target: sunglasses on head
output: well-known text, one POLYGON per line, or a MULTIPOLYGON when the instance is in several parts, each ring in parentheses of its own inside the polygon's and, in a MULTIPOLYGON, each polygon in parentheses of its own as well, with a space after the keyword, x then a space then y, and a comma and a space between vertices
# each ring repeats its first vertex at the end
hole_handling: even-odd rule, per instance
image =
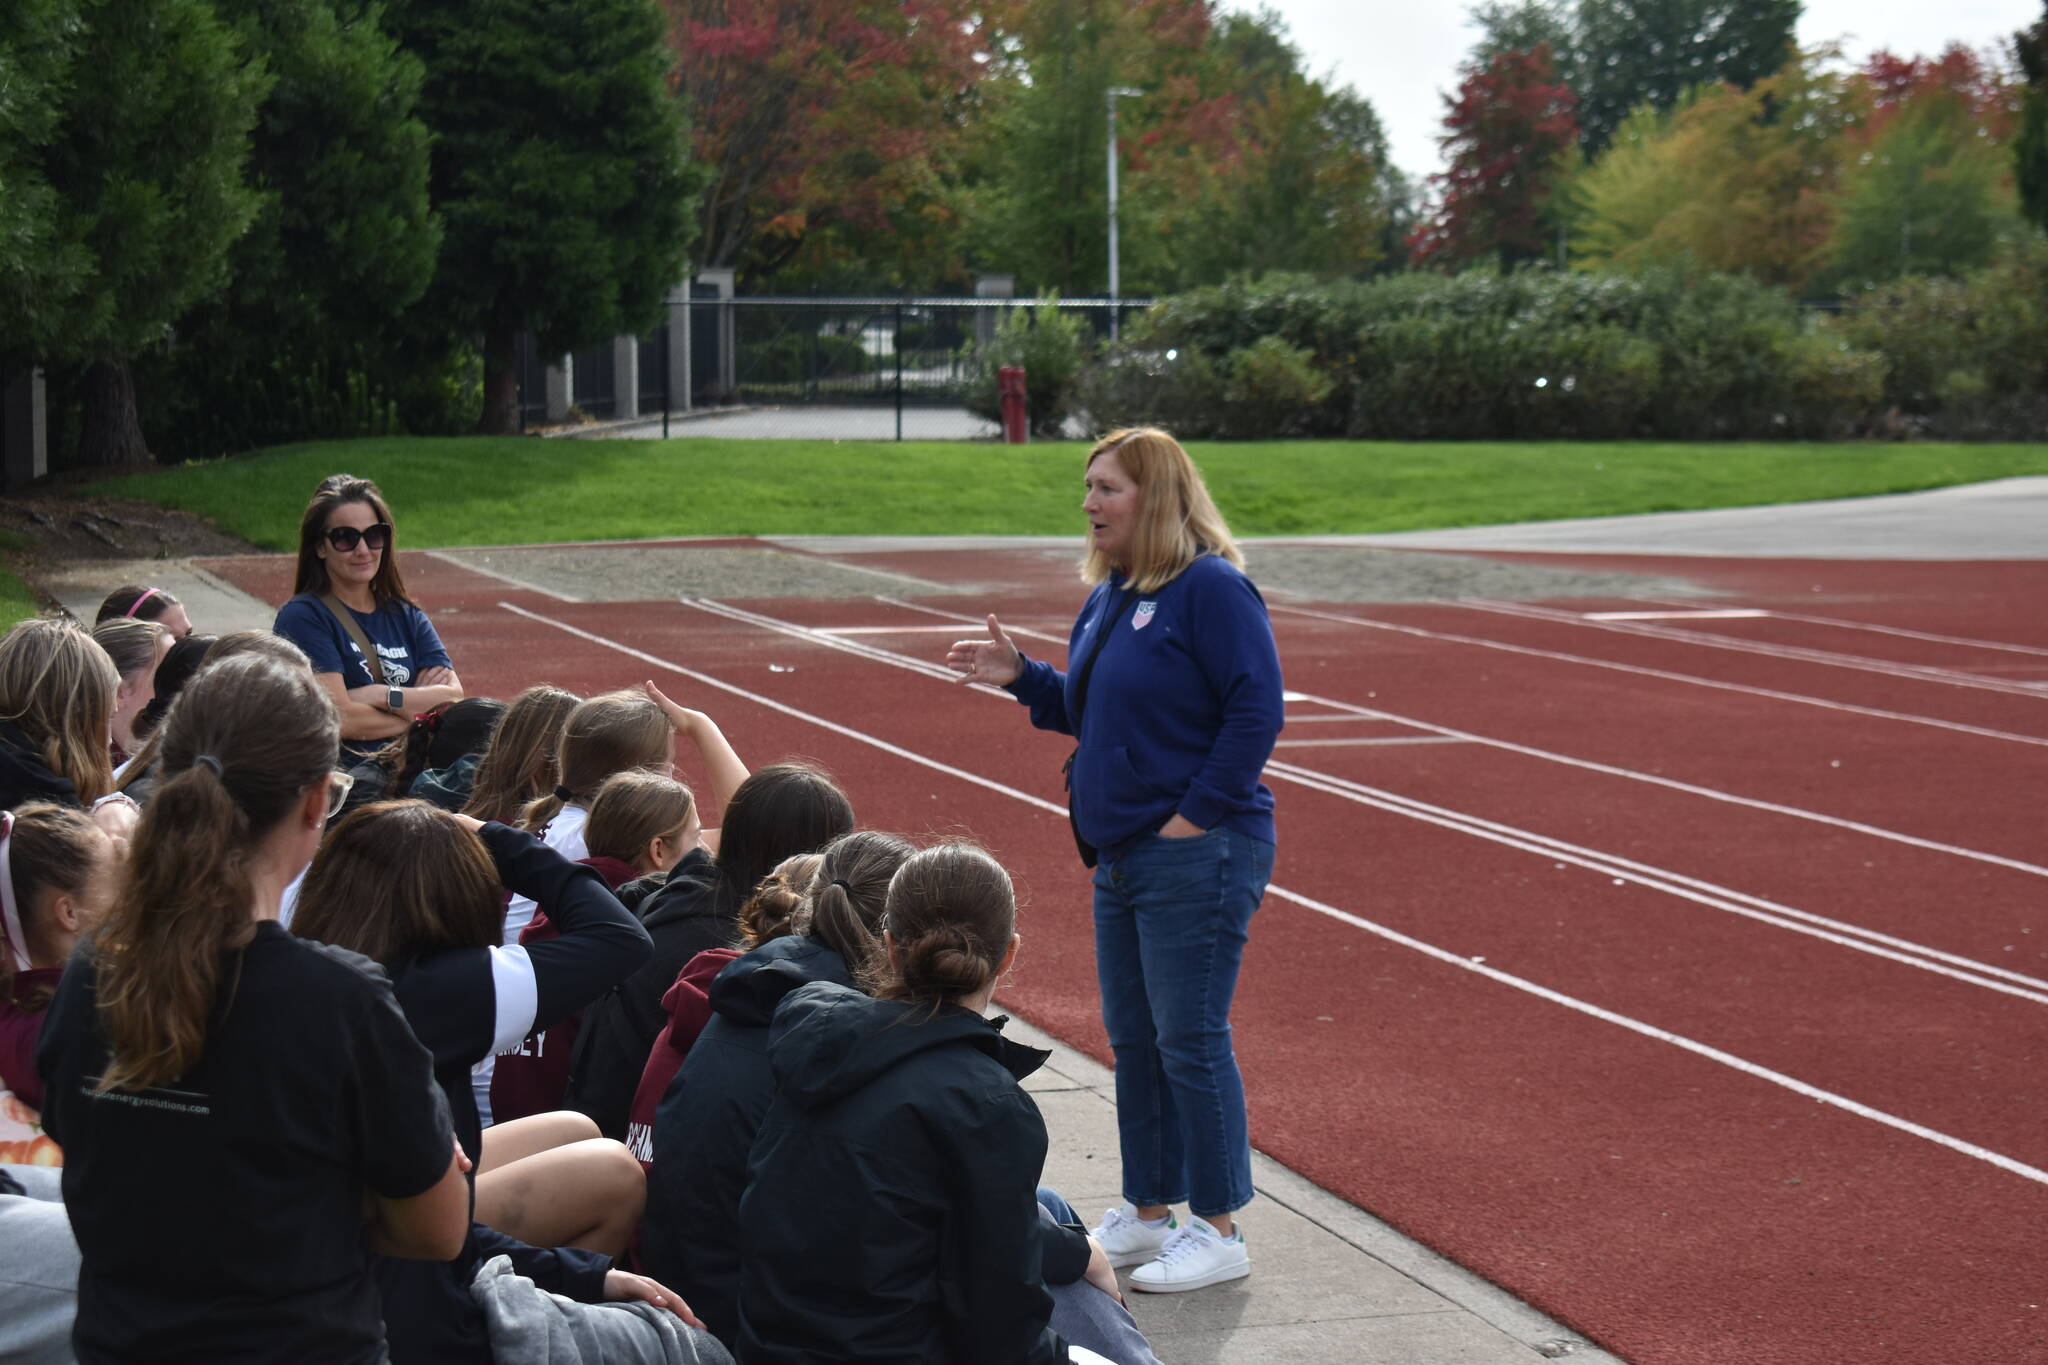
POLYGON ((391 524, 379 522, 361 530, 348 526, 330 527, 325 533, 326 541, 335 549, 345 553, 354 551, 361 542, 373 550, 383 550, 389 543, 392 531, 391 524))

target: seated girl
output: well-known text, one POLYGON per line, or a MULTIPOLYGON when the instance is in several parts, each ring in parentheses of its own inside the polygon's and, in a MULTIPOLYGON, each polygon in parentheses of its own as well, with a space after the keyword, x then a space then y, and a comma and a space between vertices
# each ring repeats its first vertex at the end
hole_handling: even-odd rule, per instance
POLYGON ((429 1052, 460 1137, 483 1152, 475 1176, 475 1225, 456 1260, 440 1267, 388 1262, 378 1268, 394 1362, 483 1362, 493 1359, 484 1312, 469 1291, 490 1258, 503 1254, 536 1286, 584 1303, 637 1299, 681 1310, 680 1301, 656 1284, 612 1269, 640 1216, 644 1191, 637 1164, 618 1144, 601 1141, 580 1116, 544 1116, 482 1133, 469 1084, 471 1065, 543 1022, 553 1022, 646 959, 648 938, 591 869, 577 866, 523 831, 455 816, 416 801, 370 805, 345 818, 330 834, 302 885, 294 932, 359 951, 386 967, 406 1017, 429 1052), (550 905, 560 936, 529 947, 500 945, 501 887, 532 894, 550 905))
MULTIPOLYGON (((37 1036, 65 965, 79 937, 99 922, 111 900, 118 863, 111 841, 82 812, 39 801, 0 816, 0 877, 0 929, 4 929, 4 943, 0 943, 0 1092, 11 1092, 17 1103, 6 1110, 14 1124, 38 1127, 44 1096, 33 1062, 37 1036)), ((0 1153, 0 1160, 28 1164, 58 1164, 57 1147, 45 1137, 13 1138, 25 1146, 0 1153)))
POLYGON ((94 621, 95 627, 111 619, 132 619, 159 624, 174 640, 180 640, 193 633, 193 626, 185 607, 178 598, 162 588, 133 585, 124 585, 110 592, 97 611, 94 621))
POLYGON ((821 771, 798 764, 777 764, 750 775, 732 792, 715 838, 715 857, 684 860, 641 908, 641 921, 655 942, 655 958, 588 1008, 574 1052, 565 1105, 591 1116, 605 1135, 624 1138, 634 1097, 655 1040, 669 1018, 661 1003, 687 963, 703 949, 728 946, 738 939, 738 912, 764 878, 787 857, 816 850, 853 827, 853 811, 843 792, 821 771))
POLYGON ((993 990, 1017 955, 1014 893, 1005 870, 978 847, 943 845, 915 853, 897 870, 887 894, 881 956, 870 964, 874 996, 828 980, 800 985, 776 1006, 767 1046, 778 1089, 754 1143, 738 1215, 740 1258, 736 1353, 750 1365, 883 1360, 973 1361, 980 1365, 1094 1359, 1050 1329, 1054 1303, 1041 1278, 1041 1215, 1034 1192, 1048 1146, 1043 1119, 1019 1082, 1044 1062, 1047 1054, 1008 1041, 985 1015, 993 990))
POLYGON ((35 799, 91 811, 93 821, 123 845, 137 820, 133 801, 114 795, 109 739, 121 679, 108 655, 79 626, 57 618, 32 618, 18 623, 0 638, 0 809, 12 809, 35 799))
POLYGON ((155 698, 155 675, 173 640, 158 624, 129 619, 116 619, 94 627, 92 637, 114 663, 119 679, 112 728, 112 761, 124 764, 136 751, 140 742, 134 726, 139 713, 155 698))
POLYGON ((282 891, 312 856, 339 788, 330 772, 338 736, 334 708, 310 675, 260 658, 238 658, 202 671, 164 722, 162 787, 138 824, 104 921, 83 942, 52 999, 37 1052, 49 1132, 66 1150, 62 1196, 81 1254, 74 1344, 80 1360, 343 1361, 371 1365, 386 1358, 385 1311, 372 1276, 373 1255, 443 1259, 460 1253, 468 1225, 465 1162, 425 1051, 407 1026, 381 970, 354 954, 294 939, 274 922, 282 891))
MULTIPOLYGON (((774 933, 782 924, 755 925, 762 943, 708 983, 710 1020, 685 1056, 658 1041, 637 1104, 647 1099, 657 1062, 672 1057, 652 1097, 650 1170, 642 1249, 647 1270, 688 1297, 713 1333, 730 1345, 735 1341, 739 1284, 739 1202, 746 1185, 747 1155, 776 1090, 767 1055, 770 1021, 784 996, 813 980, 853 986, 856 972, 869 958, 892 877, 914 850, 905 840, 885 833, 862 831, 841 836, 819 854, 798 859, 819 864, 795 919, 800 929, 794 936, 774 933)), ((707 958, 728 956, 721 950, 708 950, 691 963, 693 969, 707 958)))
MULTIPOLYGON (((708 858, 697 845, 699 830, 693 797, 687 785, 644 770, 615 774, 603 783, 591 805, 585 832, 589 854, 581 863, 595 869, 630 911, 687 855, 708 858)), ((530 1033, 518 1046, 497 1056, 491 1080, 491 1110, 495 1124, 560 1110, 582 1013, 580 1009, 549 1026, 530 1033)), ((520 935, 520 944, 528 948, 560 934, 546 907, 537 910, 520 935)))
POLYGON ((470 796, 459 812, 485 822, 517 823, 522 809, 558 785, 556 757, 564 724, 581 698, 562 689, 543 684, 527 688, 514 698, 497 724, 475 774, 470 796))
POLYGON ((408 731, 406 753, 393 794, 423 800, 446 811, 459 811, 470 799, 476 775, 496 729, 508 709, 506 703, 493 698, 469 698, 415 721, 413 729, 408 731))

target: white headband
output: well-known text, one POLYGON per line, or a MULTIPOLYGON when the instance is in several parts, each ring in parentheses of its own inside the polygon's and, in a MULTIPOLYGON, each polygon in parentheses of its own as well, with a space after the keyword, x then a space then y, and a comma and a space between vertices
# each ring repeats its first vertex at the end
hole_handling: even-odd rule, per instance
POLYGON ((16 971, 28 971, 31 966, 13 882, 11 866, 11 838, 15 819, 11 812, 0 812, 0 918, 4 918, 4 931, 16 971))

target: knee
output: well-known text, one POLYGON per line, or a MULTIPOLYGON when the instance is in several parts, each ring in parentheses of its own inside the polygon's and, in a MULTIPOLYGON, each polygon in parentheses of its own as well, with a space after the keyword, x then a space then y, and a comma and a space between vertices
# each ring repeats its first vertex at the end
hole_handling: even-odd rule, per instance
POLYGON ((544 1116, 549 1126, 550 1146, 565 1146, 599 1138, 601 1134, 596 1122, 587 1115, 574 1110, 563 1109, 550 1112, 544 1116))
POLYGON ((574 1148, 592 1191, 613 1205, 628 1205, 637 1210, 645 1201, 645 1176, 641 1164, 624 1144, 611 1139, 592 1138, 577 1143, 574 1148))

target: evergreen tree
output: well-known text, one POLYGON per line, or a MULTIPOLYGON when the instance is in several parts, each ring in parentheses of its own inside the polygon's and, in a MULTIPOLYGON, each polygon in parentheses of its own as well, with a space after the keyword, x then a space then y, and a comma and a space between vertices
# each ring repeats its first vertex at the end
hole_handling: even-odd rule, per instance
POLYGON ((0 371, 35 359, 26 349, 29 339, 52 332, 56 314, 80 286, 89 263, 82 244, 57 240, 57 198, 45 175, 43 156, 57 129, 61 109, 59 99, 76 52, 79 20, 76 0, 14 0, 0 12, 0 371))
POLYGON ((155 441, 185 455, 216 454, 272 442, 377 429, 370 407, 386 408, 408 370, 423 368, 399 335, 398 320, 422 295, 433 276, 441 232, 427 194, 429 136, 416 113, 423 67, 379 26, 382 7, 372 0, 214 0, 217 7, 276 78, 255 126, 247 179, 264 198, 249 232, 232 248, 230 283, 220 296, 184 317, 147 416, 155 441))
POLYGON ((430 192, 445 227, 436 276, 423 307, 440 325, 481 335, 484 361, 483 431, 502 433, 516 429, 518 334, 530 330, 543 354, 561 354, 652 325, 684 270, 697 177, 687 159, 683 124, 670 94, 663 18, 650 0, 411 0, 389 15, 402 44, 426 64, 421 113, 434 137, 430 192))
POLYGON ((133 465, 150 459, 137 414, 129 361, 163 339, 174 320, 225 282, 229 249, 255 216, 261 197, 242 180, 252 124, 270 78, 205 0, 82 0, 67 78, 56 92, 51 130, 34 167, 51 194, 49 248, 66 267, 66 287, 30 310, 15 345, 43 360, 82 367, 78 459, 85 465, 133 465))
POLYGON ((2015 176, 2023 214, 2036 225, 2048 229, 2048 5, 2044 5, 2044 19, 2014 35, 2015 54, 2026 83, 2024 102, 2013 148, 2015 176))

